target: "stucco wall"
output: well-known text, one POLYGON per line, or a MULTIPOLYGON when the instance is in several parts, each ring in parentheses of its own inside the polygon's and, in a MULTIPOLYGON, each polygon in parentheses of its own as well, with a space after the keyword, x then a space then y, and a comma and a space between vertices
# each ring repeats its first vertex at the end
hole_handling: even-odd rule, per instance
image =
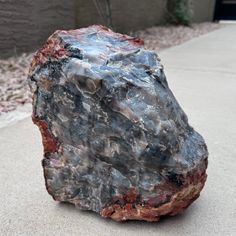
POLYGON ((212 21, 213 19, 214 12, 215 6, 215 0, 193 0, 193 21, 196 22, 212 21))
MULTIPOLYGON (((40 46, 52 32, 58 29, 66 29, 86 26, 92 24, 106 24, 99 15, 94 5, 93 0, 33 0, 0 0, 0 58, 10 56, 21 53, 34 50, 40 46)), ((112 14, 114 29, 120 32, 129 32, 134 30, 141 29, 162 23, 164 19, 165 11, 165 5, 167 0, 110 0, 112 7, 112 14)), ((194 21, 199 22, 212 20, 215 0, 193 0, 194 4, 194 21)), ((98 0, 102 3, 106 0, 98 0)))
MULTIPOLYGON (((113 23, 113 28, 120 32, 129 32, 133 30, 141 29, 155 25, 161 23, 163 19, 165 12, 165 8, 166 0, 120 0, 110 0, 111 4, 112 17, 113 23)), ((88 0, 86 1, 82 0, 78 0, 76 7, 77 12, 76 16, 76 22, 78 27, 85 26, 93 24, 98 23, 104 24, 104 20, 100 17, 94 4, 93 5, 93 0, 88 0)), ((105 9, 105 0, 100 0, 102 9, 105 9)))
MULTIPOLYGON (((165 12, 165 8, 167 0, 110 0, 111 4, 112 16, 113 21, 114 29, 120 32, 129 32, 133 30, 141 29, 162 23, 164 20, 165 12)), ((100 17, 94 4, 93 5, 93 0, 77 0, 76 9, 76 23, 78 27, 85 26, 97 23, 104 24, 104 20, 100 17)), ((193 22, 197 22, 212 21, 213 19, 215 4, 215 0, 192 0, 193 14, 193 22)), ((105 0, 99 0, 103 9, 105 9, 105 0)))
POLYGON ((73 28, 75 24, 75 14, 73 1, 63 0, 33 0, 35 1, 27 0, 0 0, 0 57, 6 57, 26 51, 31 51, 40 46, 43 41, 56 29, 67 28, 73 28))

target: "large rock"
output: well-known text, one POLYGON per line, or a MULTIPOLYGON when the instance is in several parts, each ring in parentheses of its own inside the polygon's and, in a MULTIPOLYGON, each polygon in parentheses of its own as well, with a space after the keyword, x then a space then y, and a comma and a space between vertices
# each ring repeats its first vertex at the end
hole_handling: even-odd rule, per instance
POLYGON ((188 123, 187 117, 177 102, 168 86, 160 61, 155 52, 145 50, 142 45, 142 41, 128 36, 115 33, 103 26, 93 26, 86 28, 68 31, 56 31, 35 55, 31 65, 29 76, 31 89, 34 93, 33 100, 33 121, 40 129, 43 141, 44 151, 43 167, 47 190, 56 201, 69 202, 82 209, 96 211, 104 217, 109 217, 119 221, 133 219, 152 221, 158 221, 161 215, 174 215, 180 212, 197 198, 205 183, 208 151, 203 139, 188 123))

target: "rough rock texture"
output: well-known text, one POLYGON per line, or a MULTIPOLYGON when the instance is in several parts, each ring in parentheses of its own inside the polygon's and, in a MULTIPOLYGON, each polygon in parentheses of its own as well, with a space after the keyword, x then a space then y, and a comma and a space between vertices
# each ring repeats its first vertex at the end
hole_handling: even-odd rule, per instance
POLYGON ((86 28, 68 31, 56 31, 35 55, 30 68, 29 79, 31 88, 34 93, 33 102, 33 121, 39 128, 42 134, 44 149, 43 167, 47 190, 57 201, 74 203, 80 209, 91 210, 99 213, 104 217, 110 217, 118 221, 133 219, 139 220, 156 221, 163 215, 174 215, 180 212, 197 198, 205 183, 208 151, 203 139, 188 123, 186 116, 174 97, 168 86, 160 61, 154 52, 145 50, 142 45, 142 40, 115 33, 102 26, 93 26, 86 28))

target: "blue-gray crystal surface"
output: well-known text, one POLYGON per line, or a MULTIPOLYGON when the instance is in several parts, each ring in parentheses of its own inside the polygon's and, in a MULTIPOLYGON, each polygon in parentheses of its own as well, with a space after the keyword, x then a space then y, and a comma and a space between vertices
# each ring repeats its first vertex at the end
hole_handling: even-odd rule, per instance
POLYGON ((169 87, 159 59, 156 52, 145 50, 141 40, 124 35, 116 33, 102 26, 89 26, 91 27, 67 31, 56 31, 36 53, 32 62, 29 74, 29 81, 33 96, 33 121, 40 129, 42 136, 44 148, 44 158, 42 162, 47 190, 55 200, 71 203, 82 209, 95 211, 104 217, 109 217, 117 221, 130 220, 138 220, 157 221, 163 215, 174 215, 182 211, 197 198, 205 183, 208 153, 204 140, 188 123, 187 117, 173 95, 169 87))

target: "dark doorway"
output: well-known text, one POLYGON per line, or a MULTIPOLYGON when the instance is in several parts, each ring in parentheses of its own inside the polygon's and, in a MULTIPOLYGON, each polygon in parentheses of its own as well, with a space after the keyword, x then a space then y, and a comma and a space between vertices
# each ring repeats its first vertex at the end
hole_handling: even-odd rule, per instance
POLYGON ((215 11, 214 20, 236 20, 236 0, 216 0, 216 4, 215 11))

